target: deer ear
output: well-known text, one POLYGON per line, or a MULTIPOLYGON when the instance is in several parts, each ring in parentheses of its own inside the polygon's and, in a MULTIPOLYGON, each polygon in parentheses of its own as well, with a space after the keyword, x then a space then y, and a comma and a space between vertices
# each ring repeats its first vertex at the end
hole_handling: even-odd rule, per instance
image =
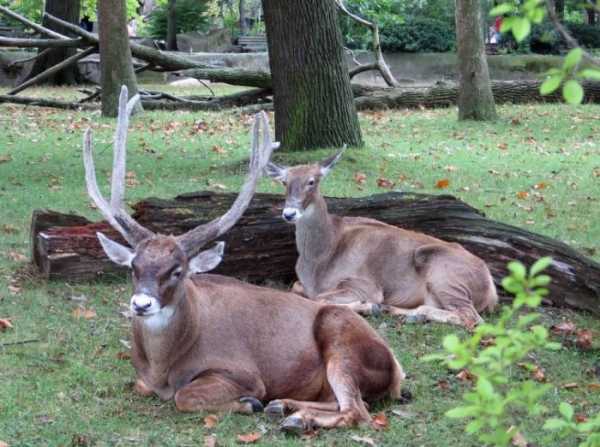
POLYGON ((326 176, 333 168, 337 163, 346 149, 348 147, 344 144, 343 148, 338 152, 334 155, 324 160, 319 163, 321 175, 326 176))
POLYGON ((221 241, 213 247, 207 250, 201 252, 189 261, 189 270, 191 274, 198 273, 207 272, 212 270, 218 266, 222 260, 224 250, 225 242, 221 241))
POLYGON ((280 181, 285 181, 287 174, 287 168, 283 167, 271 162, 269 162, 265 168, 265 172, 267 175, 280 181))
POLYGON ((101 244, 104 251, 109 258, 115 263, 119 265, 130 267, 133 259, 135 256, 135 252, 129 248, 125 246, 113 241, 105 236, 101 232, 96 232, 97 236, 101 244))

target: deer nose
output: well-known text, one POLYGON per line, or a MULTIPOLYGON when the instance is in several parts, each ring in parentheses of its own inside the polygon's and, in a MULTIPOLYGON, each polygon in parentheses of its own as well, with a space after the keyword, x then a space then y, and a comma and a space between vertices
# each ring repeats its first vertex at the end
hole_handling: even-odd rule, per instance
POLYGON ((151 303, 149 302, 145 303, 144 303, 141 305, 134 303, 134 307, 136 310, 137 311, 144 311, 150 308, 151 307, 151 303))
POLYGON ((153 300, 152 297, 142 293, 143 294, 137 294, 132 297, 131 304, 132 310, 137 313, 143 313, 152 307, 153 300))
POLYGON ((296 217, 297 215, 297 211, 294 209, 289 208, 285 208, 283 211, 282 216, 285 220, 289 222, 293 221, 296 217))

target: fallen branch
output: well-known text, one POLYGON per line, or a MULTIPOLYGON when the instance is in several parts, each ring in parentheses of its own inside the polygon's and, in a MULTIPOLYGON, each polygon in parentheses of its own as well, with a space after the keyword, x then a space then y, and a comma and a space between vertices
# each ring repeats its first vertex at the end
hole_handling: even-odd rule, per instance
POLYGON ((48 54, 52 50, 49 48, 47 48, 42 51, 30 57, 14 61, 7 65, 6 68, 10 70, 11 69, 15 67, 35 60, 39 58, 43 57, 48 54))
MULTIPOLYGON (((548 272, 553 277, 548 298, 555 305, 587 310, 600 315, 600 264, 582 255, 562 242, 512 226, 485 218, 482 213, 449 195, 436 196, 406 193, 388 193, 358 198, 328 198, 328 205, 334 214, 353 216, 368 216, 406 229, 423 232, 448 241, 457 242, 486 261, 497 284, 507 274, 506 263, 514 258, 528 265, 543 256, 552 256, 554 261, 548 272)), ((227 242, 225 256, 217 272, 256 282, 268 280, 288 283, 295 278, 294 267, 297 256, 293 227, 285 223, 281 218, 284 196, 271 194, 256 194, 244 216, 222 239, 227 242)), ((38 227, 47 228, 32 234, 34 257, 36 264, 44 276, 69 281, 98 278, 101 274, 125 271, 109 261, 102 250, 96 236, 96 231, 107 232, 107 236, 121 239, 107 223, 102 222, 81 226, 81 217, 74 221, 74 226, 48 228, 43 214, 38 213, 36 218, 41 224, 32 223, 32 232, 38 227)), ((235 194, 201 192, 182 195, 172 200, 148 199, 134 205, 135 219, 150 230, 166 234, 180 234, 227 209, 235 198, 235 194)))
POLYGON ((0 13, 12 18, 22 23, 40 33, 56 39, 71 40, 71 39, 55 31, 49 29, 32 21, 21 15, 16 13, 4 6, 0 6, 0 13))
POLYGON ((0 103, 11 103, 29 106, 47 107, 68 110, 95 110, 99 107, 89 104, 80 104, 76 102, 67 102, 58 100, 54 100, 42 98, 24 97, 9 95, 0 95, 0 103))
POLYGON ((76 47, 89 46, 82 38, 74 39, 36 39, 14 38, 2 37, 0 36, 0 47, 30 48, 32 47, 47 48, 55 48, 76 47))
POLYGON ((10 342, 6 342, 0 343, 0 348, 10 346, 27 344, 40 342, 41 340, 37 338, 33 339, 27 339, 10 342))
POLYGON ((41 73, 26 81, 8 92, 7 95, 13 95, 24 90, 29 87, 38 83, 58 72, 76 63, 80 60, 97 51, 97 47, 90 47, 65 59, 61 62, 47 69, 41 73))

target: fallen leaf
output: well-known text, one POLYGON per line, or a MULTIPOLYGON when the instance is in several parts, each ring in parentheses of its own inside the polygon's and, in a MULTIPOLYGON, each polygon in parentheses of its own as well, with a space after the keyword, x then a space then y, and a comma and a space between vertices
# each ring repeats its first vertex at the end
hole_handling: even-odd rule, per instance
POLYGON ((544 382, 546 381, 544 369, 537 365, 533 368, 532 372, 532 376, 535 381, 540 382, 544 382))
POLYGON ((393 182, 388 179, 382 177, 377 179, 377 186, 381 188, 393 188, 394 186, 394 182, 393 182))
POLYGON ((498 146, 497 147, 501 150, 507 150, 508 146, 507 143, 500 143, 496 145, 498 146))
POLYGON ((596 391, 600 390, 600 383, 591 383, 587 385, 588 388, 594 391, 596 391))
POLYGON ((18 286, 14 285, 9 285, 8 288, 9 292, 14 295, 19 294, 22 290, 22 288, 18 286))
POLYGON ((545 182, 539 182, 532 187, 537 190, 544 189, 548 186, 547 185, 545 182))
POLYGON ((527 198, 529 195, 530 194, 526 191, 520 191, 516 193, 517 198, 522 199, 522 200, 527 198))
POLYGON ((216 435, 212 434, 204 437, 203 447, 216 447, 217 445, 217 439, 216 435))
POLYGON ((211 149, 212 152, 219 154, 225 154, 227 151, 221 146, 217 145, 213 145, 211 149))
POLYGON ((15 251, 11 251, 8 253, 8 257, 13 261, 18 262, 23 262, 27 260, 27 256, 19 252, 15 251))
POLYGON ((511 120, 511 124, 516 126, 521 124, 521 122, 518 118, 514 118, 511 120))
POLYGON ((10 224, 5 224, 0 227, 0 229, 1 231, 6 234, 16 234, 18 231, 17 227, 14 226, 10 224))
POLYGON ((128 360, 131 358, 131 354, 127 352, 121 351, 119 352, 118 352, 116 356, 118 360, 128 360))
POLYGON ((389 422, 387 417, 384 412, 380 412, 372 418, 371 425, 377 430, 384 430, 388 428, 389 424, 389 422))
POLYGON ((12 329, 13 327, 13 326, 10 319, 6 318, 7 319, 0 319, 0 331, 2 331, 8 329, 12 329))
POLYGON ((248 444, 254 443, 259 440, 262 436, 263 435, 259 432, 252 432, 250 433, 237 435, 237 440, 239 443, 248 444))
POLYGON ((204 424, 204 428, 210 429, 215 427, 218 423, 218 417, 214 414, 210 414, 206 416, 205 416, 203 420, 204 424))
POLYGON ((73 310, 72 315, 76 318, 78 319, 83 318, 87 320, 88 320, 92 319, 96 317, 96 311, 92 309, 87 309, 83 307, 78 307, 73 310))
POLYGON ((354 181, 359 185, 363 185, 366 181, 367 177, 366 174, 365 174, 361 172, 356 172, 354 175, 354 181))
POLYGON ((466 369, 464 369, 460 371, 460 372, 456 374, 456 378, 464 382, 465 381, 472 381, 476 378, 475 377, 471 372, 466 369))
POLYGON ((437 386, 441 389, 445 390, 449 389, 449 384, 447 380, 442 379, 437 382, 437 386))
POLYGON ((435 185, 435 188, 439 189, 443 189, 448 188, 450 183, 449 179, 440 179, 439 181, 438 179, 435 185))
POLYGON ((446 165, 444 169, 449 172, 453 172, 457 170, 457 167, 452 165, 446 165))
POLYGON ((560 323, 556 325, 551 326, 550 331, 555 335, 570 335, 574 333, 576 329, 576 325, 572 322, 567 320, 560 323))
POLYGON ((571 383, 567 383, 562 385, 562 388, 566 389, 570 389, 577 388, 579 386, 578 383, 572 382, 571 383))
POLYGON ((370 437, 354 435, 350 437, 351 440, 359 443, 374 447, 376 445, 375 441, 371 438, 370 437))
POLYGON ((496 340, 495 337, 494 337, 486 336, 488 337, 483 337, 480 341, 480 345, 484 347, 492 346, 496 344, 496 340))
POLYGON ((576 414, 575 417, 575 421, 578 423, 582 423, 587 421, 588 419, 586 415, 582 414, 576 414))
POLYGON ((576 332, 576 346, 583 350, 589 350, 592 346, 592 331, 587 329, 581 329, 576 332))
POLYGON ((514 436, 513 434, 512 441, 512 445, 516 447, 526 447, 529 445, 524 437, 520 432, 516 432, 514 436))
POLYGON ((9 154, 2 154, 4 155, 0 155, 0 163, 4 163, 12 161, 12 156, 9 154))

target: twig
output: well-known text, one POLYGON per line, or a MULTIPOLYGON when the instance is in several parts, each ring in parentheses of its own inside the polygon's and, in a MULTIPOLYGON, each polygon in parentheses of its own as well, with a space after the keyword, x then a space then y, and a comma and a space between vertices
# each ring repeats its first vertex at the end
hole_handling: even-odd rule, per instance
POLYGON ((358 60, 354 51, 351 49, 347 47, 344 47, 344 50, 348 52, 351 56, 352 57, 352 61, 358 66, 360 66, 365 65, 358 61, 358 60))
MULTIPOLYGON (((372 33, 372 39, 373 51, 375 54, 376 62, 373 64, 369 64, 370 69, 374 69, 378 70, 385 81, 390 86, 395 87, 399 86, 399 84, 393 75, 383 56, 379 35, 379 29, 377 23, 368 21, 350 12, 344 4, 342 0, 334 0, 338 8, 352 19, 357 22, 371 29, 372 33)), ((366 68, 358 72, 367 71, 366 68)))
POLYGON ((25 64, 25 63, 33 61, 46 55, 53 50, 49 48, 47 48, 31 57, 22 59, 14 61, 7 65, 6 69, 11 69, 16 66, 25 64))
POLYGON ((77 101, 80 104, 88 102, 89 102, 95 99, 101 95, 101 89, 98 88, 87 96, 77 101))
POLYGON ((40 342, 41 341, 38 337, 34 339, 28 339, 10 342, 0 343, 0 347, 12 346, 17 345, 40 342))

